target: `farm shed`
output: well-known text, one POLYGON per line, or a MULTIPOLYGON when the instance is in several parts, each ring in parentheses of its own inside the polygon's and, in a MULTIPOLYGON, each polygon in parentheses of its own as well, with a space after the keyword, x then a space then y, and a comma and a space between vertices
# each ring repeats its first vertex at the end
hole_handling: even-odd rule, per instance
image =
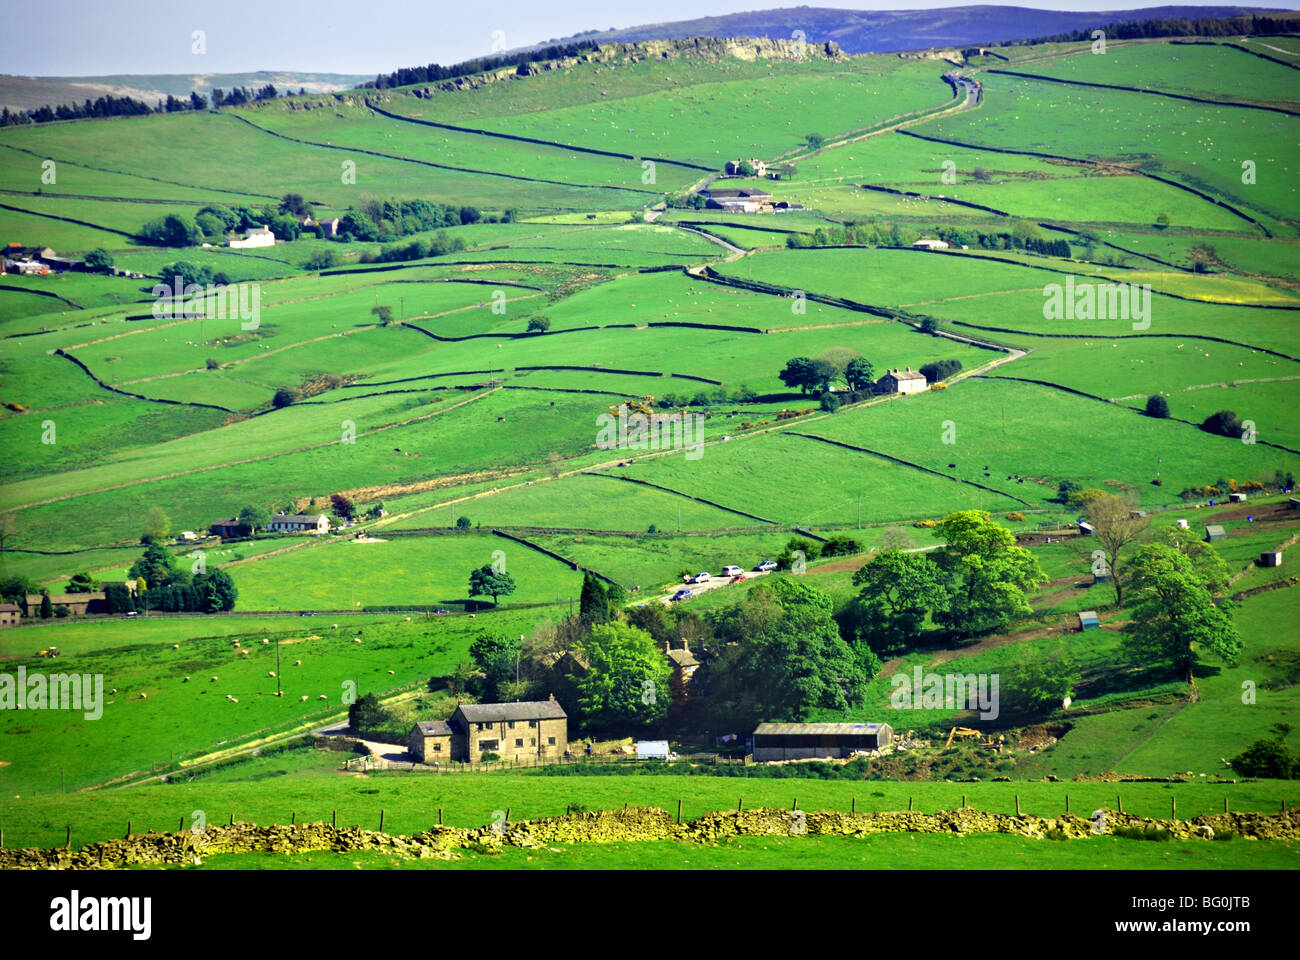
POLYGON ((1185 519, 1179 519, 1176 523, 1177 527, 1181 529, 1189 529, 1189 522, 1185 519))
POLYGON ((945 250, 949 248, 948 242, 933 238, 920 238, 912 244, 912 249, 935 250, 945 250))
POLYGON ((19 625, 22 613, 22 609, 17 604, 11 603, 4 603, 0 605, 0 628, 19 625))
POLYGON ((1258 564, 1262 567, 1281 567, 1283 555, 1279 550, 1260 553, 1258 564))
POLYGON ((1077 524, 1080 536, 1091 536, 1095 531, 1094 526, 1090 523, 1083 521, 1079 521, 1077 524))
POLYGON ((656 741, 636 741, 636 754, 638 759, 667 759, 669 754, 668 740, 658 740, 656 741))
POLYGON ((1220 525, 1207 525, 1205 531, 1204 540, 1208 542, 1216 540, 1223 539, 1226 535, 1224 528, 1220 525))
POLYGON ((1080 630, 1099 629, 1099 617, 1095 611, 1083 611, 1078 614, 1080 630))
POLYGON ((858 752, 870 752, 888 747, 892 743, 893 729, 887 723, 762 723, 755 729, 753 737, 753 758, 757 762, 782 760, 849 757, 858 752))
POLYGON ((1238 503, 1247 501, 1247 496, 1245 493, 1235 492, 1230 494, 1229 497, 1230 502, 1238 503))

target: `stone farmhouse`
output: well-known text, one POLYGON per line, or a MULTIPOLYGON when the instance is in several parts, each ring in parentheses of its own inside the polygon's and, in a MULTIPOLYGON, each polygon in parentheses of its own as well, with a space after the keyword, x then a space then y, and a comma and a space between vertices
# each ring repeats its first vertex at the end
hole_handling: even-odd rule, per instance
POLYGON ((311 515, 292 515, 276 514, 271 519, 266 530, 271 532, 320 534, 328 533, 330 525, 327 517, 321 514, 311 515))
POLYGON ((545 701, 487 704, 460 704, 448 721, 418 721, 410 732, 409 753, 422 763, 479 760, 484 752, 495 753, 504 760, 559 760, 568 749, 567 716, 562 707, 553 698, 545 701))
POLYGON ((908 369, 904 370, 891 369, 876 382, 876 393, 899 393, 904 394, 920 392, 926 390, 928 386, 928 382, 925 376, 919 372, 908 369))
POLYGON ((243 238, 232 238, 228 240, 228 246, 232 248, 256 248, 272 246, 277 242, 271 230, 263 225, 250 229, 243 238))

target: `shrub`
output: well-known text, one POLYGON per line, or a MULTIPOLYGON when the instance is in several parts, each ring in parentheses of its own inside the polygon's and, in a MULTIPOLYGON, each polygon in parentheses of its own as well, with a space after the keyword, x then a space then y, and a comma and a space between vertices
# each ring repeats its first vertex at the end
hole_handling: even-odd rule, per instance
POLYGON ((1170 416, 1168 404, 1166 400, 1163 396, 1157 394, 1149 396, 1146 404, 1145 413, 1146 416, 1159 419, 1166 419, 1170 416))
POLYGON ((1220 410, 1209 417, 1199 426, 1203 431, 1214 434, 1239 440, 1243 433, 1243 428, 1235 413, 1229 410, 1220 410))
POLYGON ((550 326, 550 321, 548 317, 544 316, 538 316, 530 319, 527 326, 527 332, 537 332, 544 333, 548 331, 550 326))
POLYGON ((299 400, 301 396, 300 391, 295 388, 287 387, 281 387, 275 393, 271 402, 275 408, 280 409, 291 405, 299 400))
POLYGON ((932 520, 921 520, 913 523, 913 526, 919 528, 932 528, 936 526, 936 522, 932 520))
POLYGON ((456 522, 456 529, 461 530, 468 530, 471 526, 471 520, 465 516, 460 516, 456 522))
POLYGON ((961 361, 954 359, 947 359, 930 363, 921 367, 919 372, 923 374, 930 383, 935 383, 950 378, 962 369, 961 361))
POLYGON ((1005 519, 1010 521, 1021 522, 1025 521, 1025 516, 1019 512, 1013 512, 1005 515, 1005 519))
POLYGON ((480 758, 481 762, 495 762, 501 759, 500 755, 492 751, 482 751, 480 758))

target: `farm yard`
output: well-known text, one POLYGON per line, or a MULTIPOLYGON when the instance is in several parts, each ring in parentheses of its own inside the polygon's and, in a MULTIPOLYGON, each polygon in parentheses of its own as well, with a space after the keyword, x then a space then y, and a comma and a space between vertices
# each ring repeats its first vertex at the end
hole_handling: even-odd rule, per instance
POLYGON ((601 43, 524 69, 279 96, 203 109, 0 125, 0 672, 101 678, 100 711, 0 711, 0 858, 26 847, 82 849, 132 833, 171 832, 196 810, 213 826, 335 824, 411 837, 439 824, 457 828, 657 806, 683 823, 736 810, 979 813, 1050 818, 1102 808, 1150 818, 1259 814, 1280 831, 1260 839, 1220 823, 1221 842, 1136 843, 1130 833, 1053 842, 1020 832, 734 835, 710 844, 658 838, 495 847, 424 860, 381 849, 213 852, 203 868, 688 869, 883 868, 900 859, 943 870, 977 855, 990 869, 1163 869, 1294 869, 1300 863, 1298 702, 1300 390, 1300 200, 1296 193, 1300 51, 1293 36, 1200 40, 1026 43, 929 55, 846 54, 833 43, 657 41, 650 47, 601 43), (478 740, 454 718, 467 706, 532 723, 558 709, 568 735, 544 760, 508 752, 513 733, 435 763, 411 732, 478 740), (899 701, 900 679, 993 678, 995 703, 899 701), (818 725, 821 751, 771 763, 753 760, 757 724, 818 725), (825 754, 846 725, 888 725, 877 749, 825 754), (1163 625, 1171 583, 1202 628, 1191 638, 1163 625), (753 208, 718 201, 732 187, 761 193, 753 208), (227 246, 267 223, 266 247, 227 246), (663 742, 663 759, 636 760, 638 744, 663 742))

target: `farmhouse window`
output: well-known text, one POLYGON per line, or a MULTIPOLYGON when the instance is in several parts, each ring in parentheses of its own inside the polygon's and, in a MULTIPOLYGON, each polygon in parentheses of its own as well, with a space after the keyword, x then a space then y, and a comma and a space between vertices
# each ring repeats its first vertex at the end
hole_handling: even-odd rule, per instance
POLYGON ((441 752, 442 748, 442 743, 434 744, 434 752, 441 752))
POLYGON ((528 721, 530 729, 531 728, 536 728, 537 724, 537 721, 533 720, 528 721))
POLYGON ((481 751, 495 751, 499 749, 499 740, 481 740, 479 743, 479 747, 481 751))
POLYGON ((548 737, 548 745, 553 746, 556 744, 556 737, 548 737))
POLYGON ((522 748, 523 744, 522 738, 516 738, 515 743, 515 748, 522 748))

